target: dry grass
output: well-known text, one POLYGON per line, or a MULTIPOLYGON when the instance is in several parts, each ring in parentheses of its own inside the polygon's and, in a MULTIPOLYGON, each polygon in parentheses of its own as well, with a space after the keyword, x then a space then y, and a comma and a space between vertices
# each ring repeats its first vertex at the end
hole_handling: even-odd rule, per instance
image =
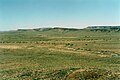
POLYGON ((32 32, 34 33, 28 32, 21 32, 5 33, 0 34, 0 40, 2 40, 0 44, 0 80, 10 80, 8 79, 15 80, 119 80, 120 70, 120 46, 119 33, 113 33, 83 32, 67 32, 63 34, 61 33, 55 32, 51 32, 47 31, 49 32, 32 32), (41 35, 46 35, 44 36, 41 35))

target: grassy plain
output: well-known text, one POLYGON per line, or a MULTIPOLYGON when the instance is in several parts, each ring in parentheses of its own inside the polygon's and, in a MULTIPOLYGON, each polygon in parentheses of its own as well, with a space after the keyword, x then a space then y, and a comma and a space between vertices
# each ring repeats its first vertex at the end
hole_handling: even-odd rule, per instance
POLYGON ((18 31, 0 32, 0 80, 119 80, 120 78, 120 32, 97 32, 81 30, 72 31, 56 29, 52 29, 54 30, 42 31, 18 31))

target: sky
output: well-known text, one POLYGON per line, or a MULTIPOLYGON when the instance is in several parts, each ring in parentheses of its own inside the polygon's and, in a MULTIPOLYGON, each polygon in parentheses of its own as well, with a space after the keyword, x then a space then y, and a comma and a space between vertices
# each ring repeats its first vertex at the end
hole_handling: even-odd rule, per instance
POLYGON ((79 28, 83 28, 88 26, 101 25, 120 25, 120 0, 0 0, 0 31, 13 30, 24 28, 33 28, 52 27, 62 27, 79 28))

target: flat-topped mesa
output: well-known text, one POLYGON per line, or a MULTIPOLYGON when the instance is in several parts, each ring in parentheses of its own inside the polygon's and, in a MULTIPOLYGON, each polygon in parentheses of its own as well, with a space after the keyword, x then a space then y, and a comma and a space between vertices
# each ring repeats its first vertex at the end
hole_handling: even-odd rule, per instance
POLYGON ((58 30, 61 31, 59 30, 66 31, 77 31, 81 30, 79 31, 83 30, 87 31, 85 30, 94 31, 118 31, 116 32, 120 31, 120 26, 89 26, 83 29, 71 28, 63 28, 59 27, 49 28, 42 28, 28 29, 19 29, 16 31, 45 31, 54 30, 58 30))
POLYGON ((72 28, 65 28, 55 27, 53 28, 41 28, 29 29, 19 29, 16 31, 42 31, 55 30, 66 30, 75 31, 80 29, 72 28))
POLYGON ((93 31, 120 31, 120 26, 89 26, 86 28, 85 29, 93 31))
POLYGON ((51 28, 37 28, 33 29, 19 29, 16 31, 45 31, 53 29, 51 28))

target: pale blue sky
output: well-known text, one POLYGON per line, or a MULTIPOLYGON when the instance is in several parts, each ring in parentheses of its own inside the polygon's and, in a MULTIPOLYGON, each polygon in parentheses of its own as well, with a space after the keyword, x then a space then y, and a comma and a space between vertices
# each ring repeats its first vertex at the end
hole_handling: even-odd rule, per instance
POLYGON ((90 25, 119 25, 120 23, 120 0, 0 0, 0 30, 12 30, 20 28, 29 28, 48 27, 59 26, 66 27, 83 28, 90 25))

